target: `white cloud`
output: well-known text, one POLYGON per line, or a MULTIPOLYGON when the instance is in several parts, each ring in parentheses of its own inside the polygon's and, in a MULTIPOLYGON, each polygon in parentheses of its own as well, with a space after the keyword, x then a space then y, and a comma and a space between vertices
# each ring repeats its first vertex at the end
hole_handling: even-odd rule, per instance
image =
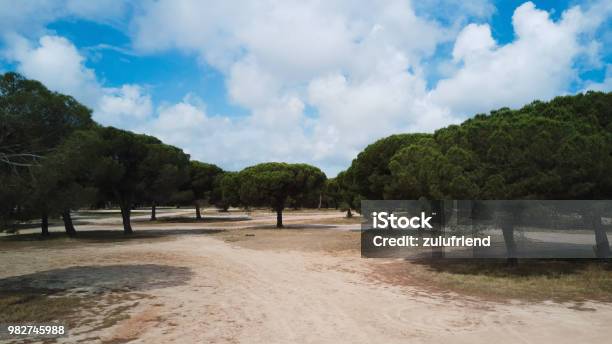
MULTIPOLYGON (((271 160, 302 161, 304 156, 309 149, 310 142, 303 136, 299 127, 299 122, 290 123, 268 122, 268 118, 276 118, 276 115, 264 110, 250 117, 231 120, 226 117, 209 115, 201 102, 186 97, 183 101, 171 105, 161 106, 157 111, 157 116, 143 125, 138 131, 153 134, 166 142, 183 148, 196 159, 213 162, 229 169, 239 169, 249 164, 271 160), (286 141, 287 136, 296 136, 290 141, 286 141), (276 131, 282 135, 275 135, 276 131)), ((283 112, 289 114, 287 118, 299 117, 302 111, 302 104, 293 99, 288 99, 284 105, 283 112)))
POLYGON ((430 95, 432 102, 450 108, 453 112, 467 115, 504 106, 516 107, 536 99, 544 100, 566 92, 572 82, 577 81, 578 73, 574 66, 575 60, 593 49, 581 41, 581 36, 594 28, 593 23, 596 19, 588 16, 578 7, 571 8, 563 13, 560 20, 554 22, 545 11, 536 9, 533 3, 527 2, 517 8, 513 16, 513 28, 517 37, 513 42, 500 46, 493 40, 488 24, 466 26, 456 40, 453 52, 453 60, 462 64, 455 74, 448 78, 440 81, 430 95))
POLYGON ((469 62, 473 59, 489 58, 485 55, 495 48, 496 44, 492 37, 490 27, 486 25, 469 24, 462 30, 456 39, 452 53, 454 63, 462 60, 469 62))
POLYGON ((104 87, 98 80, 93 69, 85 67, 85 59, 71 42, 64 37, 54 36, 43 36, 38 40, 38 44, 32 44, 22 36, 13 34, 6 37, 7 47, 3 53, 6 59, 16 62, 17 71, 29 78, 39 80, 52 90, 71 95, 81 102, 94 110, 94 119, 105 125, 112 125, 127 128, 133 128, 152 114, 153 108, 150 96, 139 85, 123 85, 117 88, 104 87))
POLYGON ((85 67, 83 58, 72 43, 63 37, 55 36, 42 36, 36 45, 32 45, 29 41, 21 36, 13 34, 6 37, 7 47, 4 52, 5 57, 10 60, 18 62, 17 71, 31 78, 41 81, 50 89, 72 95, 79 100, 91 106, 100 92, 100 88, 96 80, 94 71, 85 67))
POLYGON ((281 83, 278 79, 262 70, 255 58, 250 56, 233 64, 230 70, 227 83, 228 91, 232 101, 243 106, 251 108, 256 108, 264 106, 269 103, 272 97, 279 93, 281 87, 281 83))
MULTIPOLYGON (((162 0, 147 9, 133 21, 134 47, 144 53, 174 48, 197 53, 202 61, 216 67, 225 74, 228 93, 232 101, 250 110, 250 116, 232 121, 230 125, 210 130, 216 132, 229 130, 220 141, 230 142, 224 155, 233 157, 232 165, 242 167, 256 161, 275 160, 301 160, 333 167, 332 175, 366 144, 381 136, 410 129, 431 130, 437 126, 421 118, 423 111, 441 114, 434 117, 445 124, 453 120, 445 111, 422 99, 426 94, 425 83, 420 70, 420 61, 434 53, 438 43, 449 39, 446 30, 433 21, 417 17, 409 2, 397 0, 380 3, 345 1, 326 2, 312 1, 245 1, 238 7, 216 2, 162 0), (315 118, 307 116, 303 111, 308 104, 316 110, 315 118), (367 125, 374 115, 377 119, 377 126, 367 125)), ((199 145, 201 150, 208 151, 207 145, 199 145)))
POLYGON ((153 107, 150 95, 147 94, 143 88, 137 85, 124 85, 119 88, 105 88, 102 95, 98 100, 94 114, 94 118, 99 121, 108 125, 120 126, 128 128, 133 128, 149 118, 153 112, 153 107))

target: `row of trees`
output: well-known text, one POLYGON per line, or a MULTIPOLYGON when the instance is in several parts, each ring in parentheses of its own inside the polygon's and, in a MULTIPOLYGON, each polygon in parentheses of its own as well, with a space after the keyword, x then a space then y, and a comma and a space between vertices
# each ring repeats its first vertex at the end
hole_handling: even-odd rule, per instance
POLYGON ((606 199, 612 196, 612 99, 612 93, 590 92, 574 96, 558 97, 547 103, 537 101, 518 110, 503 109, 492 111, 489 115, 479 114, 459 125, 452 125, 438 130, 432 134, 409 134, 393 135, 371 144, 354 159, 350 167, 339 175, 336 182, 352 193, 352 198, 381 199, 418 199, 422 197, 430 199, 606 199))
POLYGON ((0 193, 0 221, 3 226, 30 219, 40 219, 42 233, 47 236, 49 218, 61 216, 67 233, 73 236, 76 232, 71 215, 71 210, 84 207, 115 206, 120 208, 125 233, 132 233, 131 211, 136 204, 151 206, 151 219, 156 220, 156 206, 163 204, 183 205, 194 204, 197 220, 202 218, 200 208, 205 201, 226 210, 231 206, 269 206, 277 212, 277 226, 282 228, 282 211, 287 206, 310 206, 319 195, 327 177, 318 168, 303 164, 264 163, 236 172, 226 172, 214 165, 191 160, 181 149, 163 143, 154 137, 99 125, 92 120, 91 111, 71 97, 50 91, 37 81, 28 80, 15 73, 8 73, 0 76, 0 193))
POLYGON ((268 206, 277 211, 277 226, 282 227, 282 213, 285 208, 326 206, 345 209, 349 217, 352 209, 358 210, 362 199, 610 199, 612 191, 612 93, 591 92, 574 96, 558 97, 549 102, 535 102, 517 110, 503 109, 477 115, 461 124, 440 129, 432 134, 409 134, 393 135, 369 145, 353 161, 349 168, 328 181, 318 168, 303 164, 265 163, 246 168, 239 172, 227 172, 214 165, 190 160, 187 154, 152 137, 97 124, 91 119, 91 111, 68 96, 49 91, 40 83, 9 72, 0 78, 0 185, 0 220, 7 222, 40 218, 44 234, 49 216, 62 216, 68 234, 74 234, 70 210, 87 206, 116 205, 121 209, 125 233, 131 233, 130 213, 135 204, 151 205, 154 220, 157 204, 195 205, 197 219, 201 218, 200 208, 205 200, 224 210, 230 207, 268 206))
MULTIPOLYGON (((358 155, 347 170, 339 174, 334 182, 344 191, 344 203, 357 208, 359 199, 480 199, 484 200, 525 199, 578 199, 587 200, 608 199, 612 198, 612 93, 589 92, 573 96, 558 97, 549 102, 536 101, 518 110, 503 108, 486 115, 481 113, 459 125, 452 125, 429 134, 404 134, 387 137, 370 145, 358 155)), ((597 235, 599 247, 609 247, 605 236, 597 235)), ((596 231, 601 232, 601 216, 595 214, 597 220, 596 231)), ((585 218, 592 218, 593 214, 585 214, 585 218)))

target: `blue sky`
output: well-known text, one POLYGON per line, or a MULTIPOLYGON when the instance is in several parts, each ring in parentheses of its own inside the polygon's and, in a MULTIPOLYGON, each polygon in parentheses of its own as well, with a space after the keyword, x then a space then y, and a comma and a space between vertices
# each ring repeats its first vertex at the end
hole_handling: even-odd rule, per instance
POLYGON ((430 131, 501 106, 516 107, 529 102, 592 89, 610 91, 612 87, 611 29, 612 6, 604 1, 402 1, 247 1, 225 3, 202 1, 95 1, 73 0, 15 2, 0 0, 0 71, 16 71, 45 83, 52 89, 73 95, 94 110, 94 118, 103 124, 155 135, 184 149, 195 158, 234 170, 265 160, 302 161, 320 166, 331 176, 344 169, 361 149, 376 139, 398 132, 430 131))

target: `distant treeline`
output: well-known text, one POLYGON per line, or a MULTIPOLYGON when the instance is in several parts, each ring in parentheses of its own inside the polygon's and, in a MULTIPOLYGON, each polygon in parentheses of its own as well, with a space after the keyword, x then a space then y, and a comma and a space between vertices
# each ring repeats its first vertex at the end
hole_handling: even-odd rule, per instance
POLYGON ((278 212, 277 225, 282 227, 282 211, 287 207, 324 207, 358 210, 361 199, 607 199, 612 195, 612 93, 590 92, 573 96, 558 97, 549 102, 536 101, 518 110, 503 108, 487 114, 479 114, 459 125, 452 125, 430 134, 403 134, 389 136, 370 145, 354 159, 350 167, 331 180, 316 167, 304 164, 265 163, 246 168, 239 172, 227 172, 214 165, 191 160, 181 149, 163 143, 154 137, 99 125, 92 120, 90 110, 69 96, 50 91, 37 81, 26 79, 15 73, 0 75, 0 219, 5 227, 20 220, 41 219, 44 234, 49 216, 62 216, 68 234, 75 234, 69 211, 80 208, 117 206, 121 208, 125 233, 131 233, 130 210, 136 205, 152 206, 152 220, 157 205, 194 205, 199 219, 201 205, 208 203, 226 211, 229 207, 267 206, 278 212))

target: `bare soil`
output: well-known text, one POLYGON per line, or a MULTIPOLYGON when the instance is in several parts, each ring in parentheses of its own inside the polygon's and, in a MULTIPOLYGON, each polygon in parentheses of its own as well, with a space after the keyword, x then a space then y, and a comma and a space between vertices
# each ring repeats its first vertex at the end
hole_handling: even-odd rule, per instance
MULTIPOLYGON (((263 211, 221 214, 208 210, 209 221, 190 221, 191 210, 163 209, 159 221, 148 221, 145 212, 134 223, 135 236, 122 238, 118 217, 89 215, 79 218, 79 236, 74 240, 57 233, 51 240, 39 240, 34 229, 0 239, 0 293, 1 321, 48 320, 54 317, 69 324, 70 337, 48 341, 60 343, 340 343, 450 343, 574 343, 607 342, 612 334, 612 306, 608 287, 610 271, 604 266, 588 264, 586 273, 583 266, 549 266, 553 272, 547 274, 543 265, 539 271, 511 271, 495 262, 476 269, 468 264, 438 266, 393 259, 361 259, 359 252, 358 220, 342 220, 342 212, 287 211, 284 230, 273 229, 274 214, 263 211), (164 217, 184 218, 184 221, 163 221, 164 217), (535 298, 523 294, 543 289, 535 298), (591 279, 587 284, 579 284, 584 278, 591 279)), ((61 232, 61 227, 52 227, 53 232, 61 232)))

